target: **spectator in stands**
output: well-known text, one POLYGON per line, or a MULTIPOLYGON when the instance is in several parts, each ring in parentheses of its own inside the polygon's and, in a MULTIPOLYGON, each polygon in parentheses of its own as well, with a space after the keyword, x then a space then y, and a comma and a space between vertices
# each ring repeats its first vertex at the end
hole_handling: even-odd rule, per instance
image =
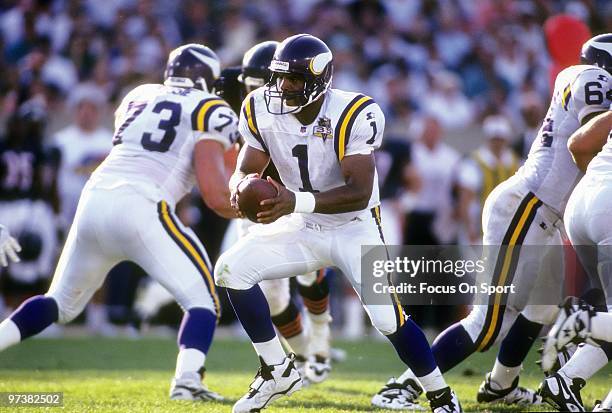
POLYGON ((535 93, 531 92, 521 96, 520 110, 523 126, 523 130, 519 139, 515 142, 514 147, 515 151, 524 159, 526 158, 528 153, 541 125, 545 109, 544 103, 540 96, 535 93))
POLYGON ((59 174, 59 191, 61 198, 61 226, 66 231, 73 220, 80 195, 85 183, 93 171, 102 161, 110 151, 112 147, 112 132, 100 124, 101 118, 107 110, 107 99, 103 91, 94 85, 84 83, 75 88, 68 98, 68 109, 74 116, 73 123, 56 133, 54 143, 61 152, 61 164, 59 174))
POLYGON ((482 244, 481 214, 484 203, 491 191, 499 184, 514 174, 518 168, 520 160, 509 146, 510 141, 513 135, 511 126, 508 120, 500 115, 486 117, 483 123, 483 131, 487 141, 461 162, 457 176, 458 196, 457 215, 460 223, 459 242, 463 244, 482 244))
POLYGON ((427 95, 423 97, 423 107, 424 111, 436 117, 443 127, 447 129, 456 129, 466 128, 472 121, 474 117, 474 111, 472 103, 466 98, 461 89, 461 79, 456 75, 451 72, 443 71, 444 72, 434 73, 431 79, 430 86, 430 91, 427 95))
POLYGON ((457 151, 442 141, 444 132, 441 123, 433 115, 427 115, 419 121, 419 138, 414 142, 411 153, 411 159, 415 170, 420 179, 420 185, 416 193, 416 201, 413 210, 408 214, 404 240, 406 244, 415 245, 438 245, 452 242, 455 237, 452 220, 452 178, 460 156, 457 151))

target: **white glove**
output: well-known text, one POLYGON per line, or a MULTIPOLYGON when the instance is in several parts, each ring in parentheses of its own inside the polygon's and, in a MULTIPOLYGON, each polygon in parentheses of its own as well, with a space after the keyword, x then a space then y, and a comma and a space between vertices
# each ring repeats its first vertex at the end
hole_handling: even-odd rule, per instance
POLYGON ((8 266, 7 257, 8 256, 12 262, 16 263, 20 261, 17 253, 21 251, 21 248, 19 244, 16 239, 11 236, 10 233, 6 227, 0 224, 0 265, 4 267, 8 266))

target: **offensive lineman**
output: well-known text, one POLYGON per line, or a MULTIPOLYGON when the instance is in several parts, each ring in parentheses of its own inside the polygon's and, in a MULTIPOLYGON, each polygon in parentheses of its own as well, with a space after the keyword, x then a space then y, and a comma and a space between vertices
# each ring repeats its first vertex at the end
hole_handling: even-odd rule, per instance
MULTIPOLYGON (((581 57, 583 64, 566 68, 557 77, 550 107, 525 163, 515 175, 497 187, 487 199, 483 211, 484 245, 504 245, 495 260, 496 264, 493 276, 498 285, 509 285, 513 282, 524 288, 532 286, 540 273, 547 273, 551 276, 563 274, 555 255, 543 257, 529 249, 520 249, 521 245, 559 246, 563 243, 559 229, 566 203, 581 174, 573 162, 567 147, 567 141, 572 133, 596 115, 607 110, 610 105, 610 75, 604 68, 610 56, 600 41, 602 35, 591 39, 583 46, 581 57)), ((477 399, 479 403, 488 402, 512 404, 541 404, 541 398, 534 391, 519 386, 519 374, 524 360, 543 326, 554 322, 558 311, 557 306, 527 305, 512 302, 513 297, 508 298, 507 306, 503 304, 505 296, 494 294, 489 301, 489 305, 476 305, 468 316, 441 333, 434 342, 432 350, 442 372, 448 371, 476 351, 485 351, 501 338, 501 345, 492 372, 488 373, 478 392, 477 399)), ((373 405, 392 408, 404 408, 402 401, 413 402, 421 391, 412 373, 407 369, 391 388, 385 386, 372 399, 373 405), (401 384, 403 388, 399 391, 396 384, 401 384)), ((578 351, 591 353, 589 365, 583 368, 591 371, 598 360, 612 356, 612 346, 599 348, 588 346, 578 351)))
MULTIPOLYGON (((236 314, 252 341, 262 364, 248 392, 233 407, 233 413, 258 411, 283 395, 289 395, 303 387, 291 355, 286 355, 274 331, 268 306, 258 283, 265 279, 273 279, 302 274, 328 266, 337 266, 348 276, 359 294, 361 281, 361 245, 383 245, 376 174, 372 151, 380 146, 384 127, 384 116, 378 105, 369 97, 330 88, 333 69, 332 54, 327 45, 313 35, 299 34, 285 39, 277 48, 270 68, 274 74, 268 85, 253 92, 246 98, 241 113, 239 129, 247 144, 241 151, 236 170, 230 181, 233 205, 237 205, 237 185, 250 174, 259 175, 272 159, 286 188, 269 178, 279 192, 276 198, 261 201, 272 208, 258 214, 259 222, 267 224, 252 231, 221 256, 214 267, 217 285, 226 287, 236 314)), ((434 412, 461 412, 460 403, 439 372, 424 334, 405 314, 396 296, 389 295, 387 305, 365 306, 372 322, 393 344, 401 359, 413 369, 423 384, 434 412)))
POLYGON ((204 248, 191 230, 181 224, 174 212, 175 205, 193 186, 195 178, 204 199, 211 208, 224 217, 236 217, 230 205, 222 153, 237 139, 237 116, 223 100, 208 91, 220 72, 220 64, 215 52, 197 43, 179 47, 170 53, 164 77, 164 84, 146 84, 133 89, 123 100, 116 112, 113 148, 110 154, 92 175, 84 189, 51 285, 47 294, 33 297, 26 301, 7 319, 0 323, 0 351, 40 332, 54 322, 67 323, 80 313, 93 294, 102 284, 109 270, 120 261, 132 260, 172 293, 185 312, 178 339, 180 349, 170 395, 172 399, 195 400, 222 400, 221 396, 209 390, 202 383, 205 357, 212 340, 220 309, 211 273, 212 267, 204 248))
MULTIPOLYGON (((612 109, 593 119, 573 134, 568 143, 568 147, 578 167, 586 173, 573 192, 568 202, 564 217, 569 238, 577 250, 582 263, 592 277, 598 277, 609 305, 611 295, 612 223, 610 216, 612 181, 612 109)), ((612 343, 612 314, 588 308, 575 308, 568 302, 547 337, 542 356, 542 367, 545 372, 549 370, 559 351, 576 338, 598 348, 602 342, 612 343)), ((576 374, 585 363, 595 364, 591 368, 603 367, 610 358, 596 362, 578 351, 562 368, 543 381, 539 391, 547 402, 563 411, 585 411, 579 390, 586 384, 586 378, 576 374)), ((608 71, 612 70, 612 35, 603 35, 594 39, 607 46, 608 60, 604 66, 608 71)), ((612 411, 612 392, 601 405, 597 407, 593 411, 612 411)))

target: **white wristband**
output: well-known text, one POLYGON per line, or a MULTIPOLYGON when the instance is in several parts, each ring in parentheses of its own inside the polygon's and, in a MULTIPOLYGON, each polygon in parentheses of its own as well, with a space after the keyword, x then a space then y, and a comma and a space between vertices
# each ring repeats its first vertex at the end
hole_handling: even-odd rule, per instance
POLYGON ((301 213, 310 213, 314 212, 316 202, 313 194, 309 192, 294 192, 295 196, 295 203, 294 212, 301 213))

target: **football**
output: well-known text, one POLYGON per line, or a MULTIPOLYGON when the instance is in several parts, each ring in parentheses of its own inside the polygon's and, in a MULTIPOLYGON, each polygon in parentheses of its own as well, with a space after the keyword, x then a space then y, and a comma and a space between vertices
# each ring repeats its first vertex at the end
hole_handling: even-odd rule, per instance
POLYGON ((277 196, 277 191, 275 187, 265 179, 255 178, 251 178, 240 183, 238 189, 239 193, 238 200, 239 209, 248 219, 254 222, 257 222, 257 213, 267 209, 259 205, 262 200, 273 198, 277 196))

